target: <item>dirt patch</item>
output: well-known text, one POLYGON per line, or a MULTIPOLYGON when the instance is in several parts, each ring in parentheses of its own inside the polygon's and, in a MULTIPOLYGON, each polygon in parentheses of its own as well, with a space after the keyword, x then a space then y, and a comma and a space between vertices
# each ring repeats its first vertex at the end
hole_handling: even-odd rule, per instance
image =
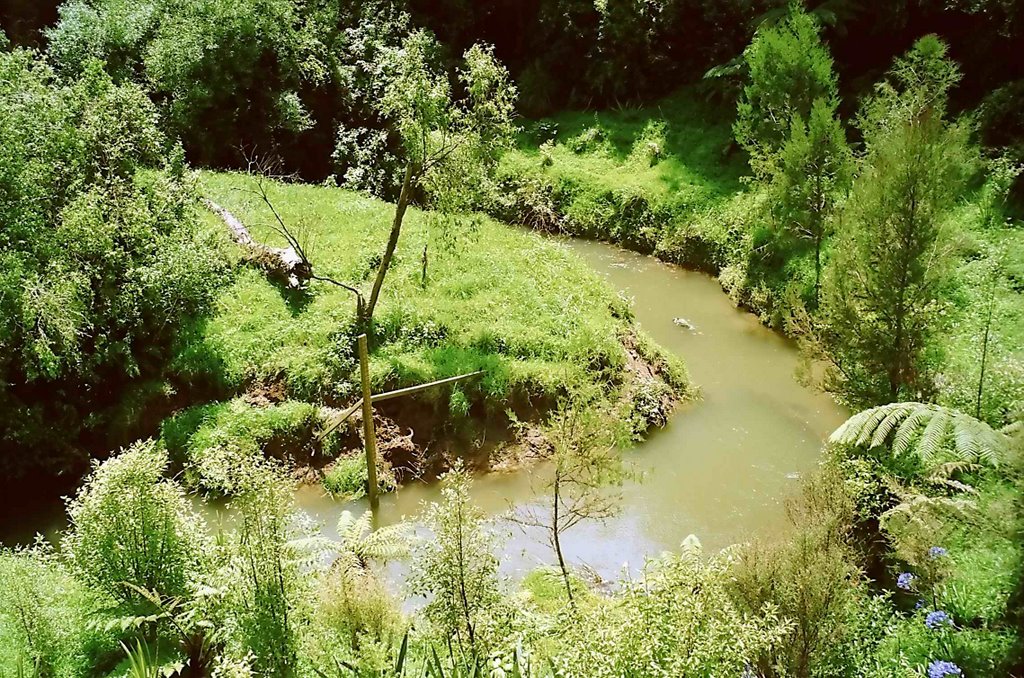
POLYGON ((282 402, 287 399, 287 384, 282 380, 278 379, 271 381, 261 381, 251 384, 243 395, 243 399, 249 404, 256 407, 265 407, 269 405, 282 402))

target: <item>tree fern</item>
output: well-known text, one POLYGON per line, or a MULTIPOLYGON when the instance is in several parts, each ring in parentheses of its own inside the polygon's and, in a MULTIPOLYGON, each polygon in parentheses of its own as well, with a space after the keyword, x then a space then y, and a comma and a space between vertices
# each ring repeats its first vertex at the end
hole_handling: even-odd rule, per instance
POLYGON ((371 513, 367 511, 357 518, 348 511, 344 511, 339 518, 337 529, 339 534, 338 551, 342 556, 350 556, 361 566, 365 566, 369 560, 387 561, 405 557, 410 552, 411 539, 407 525, 402 523, 371 530, 371 513))
POLYGON ((1008 444, 1007 436, 973 417, 958 411, 932 404, 913 402, 903 402, 884 405, 859 412, 851 417, 832 434, 829 440, 832 444, 855 445, 870 448, 879 447, 888 443, 894 457, 915 454, 926 464, 945 458, 966 462, 996 465, 1002 461, 1008 444))

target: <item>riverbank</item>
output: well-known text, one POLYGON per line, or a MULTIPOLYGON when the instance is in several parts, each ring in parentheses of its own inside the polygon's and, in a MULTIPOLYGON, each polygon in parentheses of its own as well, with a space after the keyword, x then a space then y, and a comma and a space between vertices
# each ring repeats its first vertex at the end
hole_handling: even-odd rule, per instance
MULTIPOLYGON (((454 456, 468 456, 471 466, 510 468, 536 455, 536 445, 513 434, 512 419, 543 429, 543 415, 561 399, 583 392, 599 394, 596 406, 607 408, 621 440, 637 438, 653 425, 663 425, 673 404, 695 393, 682 362, 647 339, 634 323, 629 303, 585 267, 565 246, 482 217, 470 217, 457 234, 418 210, 411 210, 375 316, 369 373, 375 393, 482 370, 481 377, 391 402, 380 408, 384 449, 395 451, 381 475, 389 485, 413 477, 438 475, 454 456)), ((232 281, 220 292, 213 314, 193 324, 178 347, 169 372, 178 389, 213 395, 205 402, 179 412, 163 425, 163 439, 193 486, 231 494, 231 465, 262 450, 319 471, 329 489, 351 493, 366 478, 357 471, 358 429, 355 420, 315 445, 304 444, 324 424, 325 408, 342 409, 356 397, 359 380, 354 348, 357 325, 353 295, 337 286, 315 281, 305 290, 291 290, 238 260, 232 281)), ((267 194, 283 221, 300 234, 319 275, 356 287, 366 284, 381 253, 394 206, 353 192, 299 184, 270 183, 267 194)), ((253 191, 254 179, 246 175, 202 173, 199 191, 236 215, 262 243, 278 244, 271 211, 253 191)), ((213 228, 218 217, 205 215, 213 228)))
MULTIPOLYGON (((504 156, 499 173, 502 192, 486 209, 499 218, 540 230, 603 240, 715 276, 734 303, 755 313, 764 324, 786 332, 793 299, 811 299, 814 287, 813 249, 808 241, 787 237, 771 219, 766 189, 743 179, 749 172, 743 153, 735 145, 730 124, 735 112, 706 102, 694 88, 686 88, 647 107, 596 112, 568 112, 527 124, 515 151, 504 156)), ((944 308, 935 363, 943 368, 936 382, 938 402, 977 414, 993 425, 1001 425, 1024 406, 1024 229, 1019 219, 1003 220, 1004 207, 998 184, 1002 179, 997 165, 988 183, 977 183, 944 219, 944 258, 952 273, 942 294, 944 308), (980 345, 987 333, 989 350, 981 406, 977 408, 980 345)))

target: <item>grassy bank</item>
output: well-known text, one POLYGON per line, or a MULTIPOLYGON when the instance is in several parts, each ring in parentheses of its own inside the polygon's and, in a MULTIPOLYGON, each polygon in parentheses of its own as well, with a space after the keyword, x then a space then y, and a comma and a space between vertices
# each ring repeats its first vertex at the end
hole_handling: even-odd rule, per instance
MULTIPOLYGON (((434 430, 416 429, 417 441, 473 435, 475 421, 507 422, 507 410, 528 421, 563 396, 581 391, 598 392, 607 404, 639 389, 681 395, 689 388, 684 366, 636 334, 628 304, 565 248, 535 234, 481 218, 459 229, 456 238, 425 214, 412 209, 378 307, 371 356, 371 379, 377 392, 480 370, 483 377, 426 393, 411 405, 388 413, 400 417, 415 409, 417 420, 434 430), (630 368, 630 351, 655 366, 658 384, 639 379, 630 368), (424 278, 423 248, 428 252, 424 278)), ((188 387, 216 394, 221 401, 244 394, 248 404, 208 406, 165 427, 171 449, 190 462, 214 469, 207 449, 264 448, 277 432, 310 427, 311 405, 340 406, 352 401, 359 387, 354 338, 358 335, 353 294, 339 287, 315 280, 307 290, 291 290, 270 280, 262 271, 239 263, 232 281, 220 294, 213 315, 193 324, 170 366, 175 379, 188 387), (281 410, 276 417, 253 417, 251 409, 271 404, 281 410), (241 440, 235 444, 226 432, 236 431, 241 440)), ((394 206, 359 194, 331 188, 276 183, 269 186, 269 198, 286 223, 302 235, 319 275, 361 287, 376 270, 394 206)), ((199 190, 239 217, 262 243, 280 244, 269 209, 253 191, 253 178, 237 174, 202 174, 199 190)), ((646 429, 642 412, 617 413, 633 433, 646 429)), ((220 469, 197 482, 226 490, 220 469)), ((204 216, 215 227, 216 215, 204 216)))
MULTIPOLYGON (((734 112, 704 102, 695 91, 684 89, 654 106, 601 112, 570 112, 526 125, 517 150, 504 158, 501 170, 502 197, 488 209, 499 218, 543 230, 558 231, 612 242, 655 255, 664 260, 715 274, 734 301, 758 314, 766 324, 784 330, 792 300, 813 295, 814 277, 813 252, 808 242, 786 237, 771 219, 766 189, 748 186, 741 178, 749 172, 743 154, 733 146, 731 126, 734 112)), ((985 326, 990 328, 980 415, 994 425, 1007 421, 1010 414, 1024 408, 1024 300, 1020 297, 1024 286, 1024 232, 1019 221, 1003 221, 1002 208, 994 203, 992 186, 979 180, 954 211, 944 217, 950 275, 944 294, 944 325, 933 359, 940 368, 939 401, 975 413, 985 326)))
POLYGON ((747 166, 732 144, 731 113, 703 103, 691 90, 684 90, 654 106, 596 113, 568 112, 526 126, 517 150, 503 157, 500 178, 507 190, 492 210, 504 218, 537 227, 617 242, 642 251, 658 252, 663 258, 697 268, 716 270, 726 263, 726 250, 730 247, 728 231, 713 232, 711 223, 696 231, 689 224, 706 213, 717 213, 742 187, 740 180, 747 166))

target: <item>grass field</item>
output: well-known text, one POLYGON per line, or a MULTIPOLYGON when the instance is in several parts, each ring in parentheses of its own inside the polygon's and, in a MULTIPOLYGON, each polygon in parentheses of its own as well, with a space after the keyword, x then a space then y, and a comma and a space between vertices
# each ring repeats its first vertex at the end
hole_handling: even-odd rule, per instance
MULTIPOLYGON (((599 391, 611 403, 630 381, 623 339, 634 332, 629 304, 563 246, 539 235, 478 216, 447 232, 424 212, 411 210, 375 316, 375 333, 371 354, 371 377, 375 390, 386 390, 478 370, 486 374, 461 386, 435 389, 426 395, 442 421, 465 419, 471 408, 504 416, 505 409, 519 405, 548 407, 559 397, 578 390, 599 391), (427 276, 423 279, 423 246, 428 246, 427 276)), ((273 282, 260 270, 242 264, 219 297, 214 315, 194 324, 180 345, 171 369, 176 379, 218 394, 223 402, 243 393, 280 401, 341 405, 354 399, 358 386, 355 305, 352 293, 325 282, 312 282, 308 290, 294 291, 273 282)), ((302 234, 317 273, 367 290, 389 228, 393 206, 363 195, 334 188, 276 183, 269 186, 269 198, 289 226, 302 234)), ((231 449, 260 449, 272 433, 284 434, 288 420, 308 429, 308 411, 290 418, 294 404, 270 424, 256 423, 244 404, 236 401, 230 406, 205 406, 193 417, 179 417, 179 425, 170 427, 175 447, 213 470, 218 462, 205 453, 210 430, 220 431, 218 447, 225 448, 227 432, 238 431, 242 438, 231 449)), ((253 179, 247 175, 203 173, 200 190, 246 223, 257 239, 269 244, 283 244, 272 228, 269 208, 252 192, 253 179)), ((688 386, 683 365, 643 340, 648 359, 661 367, 666 380, 682 395, 688 386)), ((230 487, 224 469, 216 469, 214 486, 230 487)), ((219 223, 213 214, 207 215, 213 228, 219 223)))

